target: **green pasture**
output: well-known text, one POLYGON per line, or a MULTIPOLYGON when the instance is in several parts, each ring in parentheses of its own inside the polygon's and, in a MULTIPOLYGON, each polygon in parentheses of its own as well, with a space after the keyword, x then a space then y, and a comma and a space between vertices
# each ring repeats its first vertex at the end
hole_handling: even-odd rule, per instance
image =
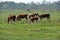
POLYGON ((33 12, 33 11, 30 13, 38 13, 36 12, 40 13, 38 14, 49 13, 51 18, 51 22, 50 22, 46 19, 42 19, 40 22, 40 20, 37 22, 35 22, 30 24, 26 21, 28 20, 23 19, 22 21, 10 22, 9 24, 6 22, 8 15, 13 14, 17 15, 21 13, 25 13, 29 14, 29 12, 24 10, 2 10, 4 11, 0 11, 0 40, 60 40, 60 11, 52 11, 46 12, 40 11, 38 10, 37 12, 37 10, 33 12))

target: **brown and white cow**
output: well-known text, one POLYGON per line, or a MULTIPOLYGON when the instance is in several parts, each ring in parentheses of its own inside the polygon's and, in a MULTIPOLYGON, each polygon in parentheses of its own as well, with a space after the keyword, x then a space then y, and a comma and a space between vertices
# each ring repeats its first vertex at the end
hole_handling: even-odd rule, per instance
POLYGON ((27 19, 28 14, 19 14, 17 17, 17 19, 18 21, 24 18, 27 19))
POLYGON ((8 19, 7 22, 10 23, 8 22, 12 20, 13 21, 15 21, 16 17, 16 15, 9 15, 7 19, 8 19))
POLYGON ((39 18, 38 16, 34 16, 36 17, 31 17, 29 20, 29 24, 34 22, 35 20, 37 22, 39 18))
POLYGON ((40 15, 37 13, 33 14, 31 14, 30 13, 29 18, 34 17, 40 15))

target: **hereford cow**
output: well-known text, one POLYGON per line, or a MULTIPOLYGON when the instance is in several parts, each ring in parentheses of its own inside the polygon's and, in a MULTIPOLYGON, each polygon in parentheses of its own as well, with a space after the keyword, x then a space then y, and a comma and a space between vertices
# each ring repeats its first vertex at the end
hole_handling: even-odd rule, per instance
POLYGON ((40 15, 38 13, 36 14, 31 14, 30 13, 29 18, 40 15))
POLYGON ((40 16, 39 14, 40 20, 43 18, 51 19, 50 18, 50 14, 41 14, 40 16))
POLYGON ((27 19, 28 14, 19 14, 17 17, 17 19, 18 21, 24 18, 27 19))
POLYGON ((29 21, 29 23, 32 22, 36 21, 37 22, 39 17, 37 16, 33 17, 31 17, 29 21))
POLYGON ((9 15, 8 18, 7 22, 10 23, 8 22, 12 20, 13 21, 15 21, 16 17, 16 15, 9 15))

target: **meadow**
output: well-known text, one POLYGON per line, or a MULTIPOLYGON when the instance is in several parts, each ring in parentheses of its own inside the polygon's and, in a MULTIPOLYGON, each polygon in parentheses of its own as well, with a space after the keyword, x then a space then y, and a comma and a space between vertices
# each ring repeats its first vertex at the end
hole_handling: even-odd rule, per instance
MULTIPOLYGON (((6 22, 8 15, 13 14, 17 15, 21 13, 30 13, 24 10, 3 10, 1 11, 0 12, 0 40, 60 40, 60 11, 51 11, 47 12, 39 11, 34 11, 36 14, 38 12, 40 14, 46 13, 50 13, 51 21, 52 22, 48 22, 48 20, 47 19, 43 19, 40 21, 34 23, 28 24, 28 22, 27 21, 23 19, 22 21, 10 22, 9 24, 6 22)), ((33 11, 32 12, 33 14, 33 11)))

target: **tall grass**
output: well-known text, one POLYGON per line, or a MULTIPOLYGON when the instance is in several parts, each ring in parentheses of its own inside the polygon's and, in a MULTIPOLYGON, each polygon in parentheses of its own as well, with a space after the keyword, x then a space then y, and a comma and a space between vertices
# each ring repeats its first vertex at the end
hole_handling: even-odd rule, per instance
MULTIPOLYGON (((51 19, 51 23, 50 21, 49 23, 47 19, 42 19, 40 22, 40 20, 37 22, 36 22, 29 24, 28 23, 26 20, 18 21, 14 22, 10 22, 9 25, 5 20, 7 19, 8 15, 12 14, 16 14, 17 15, 21 13, 29 13, 27 11, 21 10, 7 10, 3 11, 0 11, 0 40, 60 40, 60 12, 58 11, 53 12, 52 10, 50 13, 51 19)), ((35 13, 39 12, 37 13, 42 14, 46 12, 39 11, 35 11, 35 13)), ((32 13, 33 13, 33 12, 32 11, 32 13)))

